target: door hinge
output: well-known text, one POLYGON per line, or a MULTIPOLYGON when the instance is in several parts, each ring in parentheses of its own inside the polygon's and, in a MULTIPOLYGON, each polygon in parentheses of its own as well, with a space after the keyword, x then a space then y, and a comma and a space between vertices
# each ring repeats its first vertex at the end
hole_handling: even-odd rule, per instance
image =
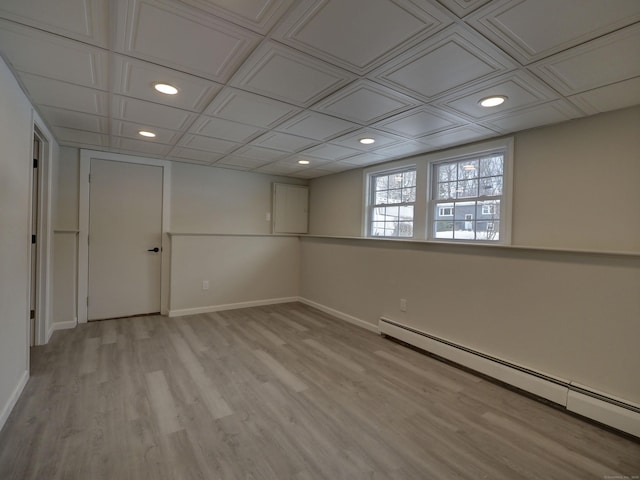
POLYGON ((32 309, 30 311, 30 319, 35 319, 35 311, 36 310, 32 309))
POLYGON ((38 160, 39 159, 35 158, 33 160, 33 168, 38 168, 38 160))
POLYGON ((31 238, 31 242, 32 244, 36 244, 36 235, 32 235, 31 238))

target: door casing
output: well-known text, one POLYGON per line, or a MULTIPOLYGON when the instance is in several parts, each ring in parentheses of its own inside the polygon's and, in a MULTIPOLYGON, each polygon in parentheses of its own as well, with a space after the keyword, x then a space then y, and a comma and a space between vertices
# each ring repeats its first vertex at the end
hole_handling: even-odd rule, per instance
POLYGON ((162 219, 161 286, 161 314, 166 315, 169 310, 169 273, 170 245, 168 235, 170 212, 171 184, 171 162, 167 161, 121 154, 108 153, 82 149, 80 153, 79 186, 79 233, 78 256, 78 292, 77 301, 78 323, 86 323, 88 319, 87 299, 88 295, 88 277, 89 250, 88 245, 89 223, 89 199, 90 187, 89 178, 91 159, 99 159, 162 167, 163 171, 162 219))

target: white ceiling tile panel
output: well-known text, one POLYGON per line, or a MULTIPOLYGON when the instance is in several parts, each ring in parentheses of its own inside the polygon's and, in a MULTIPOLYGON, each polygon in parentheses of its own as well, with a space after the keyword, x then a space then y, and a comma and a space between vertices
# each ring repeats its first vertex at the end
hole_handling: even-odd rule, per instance
POLYGON ((222 154, 226 154, 231 152, 238 148, 240 144, 216 138, 187 134, 179 141, 178 145, 193 149, 222 154))
POLYGON ((109 119, 105 117, 53 107, 41 106, 39 112, 50 127, 56 126, 88 131, 105 134, 109 135, 109 119))
POLYGON ((640 20, 640 2, 636 0, 618 0, 612 1, 592 0, 494 0, 485 8, 472 15, 469 20, 474 27, 525 65, 638 21, 640 20))
POLYGON ((375 150, 392 145, 401 143, 407 140, 406 139, 395 135, 370 128, 365 128, 342 136, 332 140, 330 143, 362 151, 370 151, 375 150), (363 138, 372 138, 376 141, 372 144, 362 144, 359 140, 363 138))
POLYGON ((201 115, 194 123, 190 129, 190 133, 217 138, 234 142, 243 143, 249 141, 265 132, 265 130, 257 127, 227 120, 220 118, 212 117, 201 115))
POLYGON ((175 157, 170 154, 166 155, 166 159, 170 160, 173 162, 190 164, 206 166, 211 166, 211 162, 207 162, 191 159, 175 157))
POLYGON ((627 107, 632 103, 640 104, 640 77, 631 79, 602 87, 590 90, 567 98, 585 112, 589 114, 594 114, 627 107))
POLYGON ((640 23, 634 25, 545 59, 533 65, 531 69, 544 80, 563 94, 570 95, 636 77, 640 75, 640 23))
POLYGON ((278 132, 269 132, 251 142, 252 145, 293 153, 310 147, 317 144, 317 141, 306 138, 278 132))
POLYGON ((111 134, 115 136, 129 138, 137 140, 150 141, 156 143, 171 145, 175 144, 181 137, 182 133, 162 128, 155 127, 140 123, 134 123, 113 119, 111 122, 111 134), (156 137, 150 138, 143 138, 139 133, 139 131, 144 131, 149 131, 156 134, 156 137))
POLYGON ((437 0, 442 4, 457 15, 458 17, 462 18, 471 13, 482 6, 490 2, 492 0, 437 0))
POLYGON ((189 126, 196 117, 196 115, 190 112, 154 103, 121 96, 114 95, 112 99, 111 113, 114 118, 178 131, 182 131, 189 126))
POLYGON ((100 116, 107 116, 109 112, 109 108, 108 93, 102 91, 80 86, 43 77, 23 73, 20 78, 27 89, 31 99, 36 105, 57 107, 69 110, 93 114, 100 116))
POLYGON ((335 172, 322 169, 304 169, 289 175, 296 178, 307 179, 316 178, 332 174, 335 172))
POLYGON ((54 127, 52 129, 53 133, 57 139, 65 144, 71 143, 104 147, 109 147, 109 137, 110 136, 94 132, 63 127, 54 127))
POLYGON ((374 152, 389 158, 389 159, 410 156, 425 152, 430 149, 426 144, 413 141, 409 141, 379 149, 374 152))
POLYGON ((213 16, 182 7, 176 3, 161 3, 156 0, 123 0, 118 5, 119 10, 116 40, 116 47, 119 52, 123 53, 216 81, 225 82, 261 40, 259 36, 244 29, 235 28, 230 24, 213 16))
POLYGON ((374 164, 381 163, 388 160, 388 156, 381 155, 374 153, 370 152, 366 152, 346 159, 341 162, 343 163, 358 166, 372 165, 374 164))
POLYGON ((241 1, 235 0, 179 0, 183 3, 200 9, 247 28, 261 34, 266 34, 280 18, 287 8, 292 4, 294 0, 245 0, 241 1))
POLYGON ((444 108, 449 108, 456 114, 465 115, 471 119, 481 119, 492 116, 557 99, 559 95, 553 90, 527 72, 523 71, 515 71, 457 92, 451 96, 443 98, 436 103, 444 108), (487 97, 499 95, 506 96, 507 100, 501 105, 489 108, 480 106, 479 101, 487 97))
POLYGON ((360 127, 360 125, 338 118, 311 111, 305 111, 276 127, 276 130, 283 132, 318 140, 325 141, 341 134, 347 133, 360 127))
POLYGON ((419 141, 423 142, 432 147, 441 148, 458 144, 479 140, 496 136, 498 134, 491 129, 478 125, 471 124, 454 128, 420 138, 419 141))
POLYGON ((215 164, 218 166, 226 165, 229 166, 241 167, 245 169, 252 169, 260 167, 269 162, 265 158, 259 159, 254 158, 242 157, 233 155, 229 155, 224 157, 215 164))
POLYGON ((203 163, 212 163, 222 158, 225 155, 201 150, 197 150, 178 146, 172 149, 169 155, 171 158, 186 159, 196 161, 203 163))
POLYGON ((565 100, 558 100, 541 105, 537 105, 514 112, 504 114, 484 122, 485 125, 494 130, 504 133, 508 133, 549 124, 557 123, 581 116, 581 112, 565 100))
POLYGON ((327 143, 306 150, 300 153, 300 155, 310 155, 308 156, 329 160, 339 160, 361 153, 361 151, 355 149, 327 143))
POLYGON ((301 170, 303 166, 296 164, 287 164, 280 161, 276 162, 273 162, 258 168, 255 171, 260 173, 278 175, 288 175, 293 172, 301 170))
POLYGON ((304 0, 296 3, 296 7, 274 32, 274 38, 359 74, 364 74, 393 56, 400 48, 414 43, 451 23, 451 19, 437 4, 404 0, 304 0))
POLYGON ((190 111, 201 112, 213 99, 216 94, 222 89, 222 85, 205 79, 136 59, 116 54, 113 58, 112 79, 114 93, 163 104, 190 111), (178 95, 169 95, 158 92, 152 87, 157 83, 170 84, 178 89, 178 95))
POLYGON ((359 80, 344 88, 313 106, 312 109, 318 111, 340 117, 364 125, 368 125, 389 116, 419 105, 419 101, 368 80, 359 80))
POLYGON ((467 122, 464 120, 444 111, 428 106, 422 106, 400 114, 391 117, 373 125, 377 129, 385 131, 406 137, 414 138, 419 137, 457 126, 467 122))
POLYGON ((245 157, 250 159, 264 161, 264 163, 281 159, 289 155, 289 153, 262 147, 247 145, 233 152, 233 156, 241 157, 245 157))
POLYGON ((166 145, 149 140, 139 140, 128 138, 118 137, 112 136, 110 144, 112 148, 116 149, 121 153, 131 153, 139 155, 165 156, 171 150, 171 146, 166 145))
POLYGON ((507 56, 483 38, 469 30, 464 30, 459 26, 453 26, 400 55, 372 73, 376 80, 389 86, 429 101, 434 98, 477 81, 483 80, 515 68, 516 64, 507 56))
POLYGON ((0 5, 0 16, 17 22, 88 43, 107 48, 108 14, 108 0, 58 0, 54 3, 50 0, 1 0, 0 5))
POLYGON ((0 46, 2 53, 11 63, 14 69, 21 71, 89 87, 104 90, 108 89, 107 78, 108 62, 107 51, 102 49, 38 30, 12 23, 4 20, 0 20, 0 46))
POLYGON ((300 112, 300 108, 275 100, 266 97, 235 89, 226 87, 214 100, 210 106, 205 110, 205 114, 260 127, 267 128, 271 128, 290 117, 300 112))
POLYGON ((234 76, 230 83, 238 88, 305 107, 314 103, 356 78, 350 73, 288 47, 272 42, 266 42, 259 47, 243 65, 234 76))

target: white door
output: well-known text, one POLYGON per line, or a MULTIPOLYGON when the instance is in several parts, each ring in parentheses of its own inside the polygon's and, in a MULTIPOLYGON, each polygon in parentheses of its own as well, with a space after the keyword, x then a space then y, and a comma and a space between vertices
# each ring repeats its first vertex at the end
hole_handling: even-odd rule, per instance
POLYGON ((89 248, 89 271, 88 320, 94 320, 160 312, 161 269, 162 199, 163 171, 161 167, 103 160, 92 159, 90 167, 89 248))

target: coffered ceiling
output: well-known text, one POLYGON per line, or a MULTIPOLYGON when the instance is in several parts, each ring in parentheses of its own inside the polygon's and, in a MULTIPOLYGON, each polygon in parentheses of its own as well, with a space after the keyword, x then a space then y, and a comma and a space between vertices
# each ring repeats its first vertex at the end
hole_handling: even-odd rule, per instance
POLYGON ((324 175, 640 103, 640 0, 83 0, 1 0, 0 5, 0 50, 61 145, 169 159, 174 161, 305 178, 324 175), (492 109, 479 106, 479 100, 494 95, 507 96, 505 103, 492 109), (176 86, 177 95, 161 94, 152 89, 157 82, 176 86), (155 133, 153 139, 140 136, 141 129, 155 133), (366 136, 376 140, 369 146, 358 141, 366 136))

